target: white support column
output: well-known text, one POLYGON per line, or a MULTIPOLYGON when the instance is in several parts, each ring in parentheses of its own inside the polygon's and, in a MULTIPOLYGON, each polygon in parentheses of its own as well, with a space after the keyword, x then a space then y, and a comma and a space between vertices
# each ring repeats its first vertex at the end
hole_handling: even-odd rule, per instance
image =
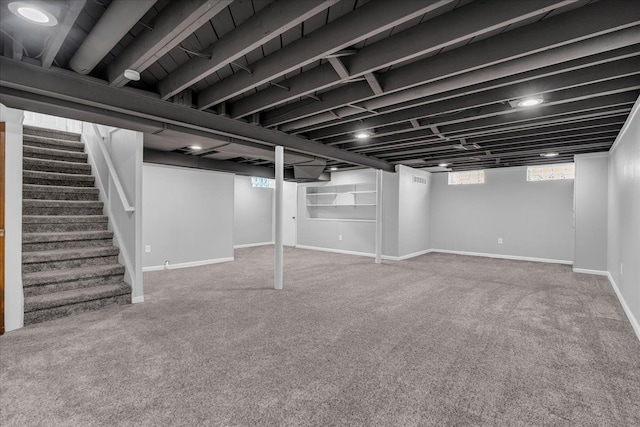
POLYGON ((282 146, 276 146, 275 149, 275 234, 274 238, 275 244, 275 272, 274 289, 279 290, 283 289, 283 184, 284 150, 282 146))
POLYGON ((375 263, 381 264, 382 248, 382 191, 382 187, 383 171, 379 169, 376 172, 376 217, 375 246, 376 244, 375 263))

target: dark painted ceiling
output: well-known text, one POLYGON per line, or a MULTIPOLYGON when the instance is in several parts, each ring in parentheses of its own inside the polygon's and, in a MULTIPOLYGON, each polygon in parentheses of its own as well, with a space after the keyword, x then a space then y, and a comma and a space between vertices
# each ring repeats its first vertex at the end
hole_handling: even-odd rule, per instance
POLYGON ((145 146, 154 149, 255 165, 272 165, 272 146, 282 142, 288 152, 287 164, 303 163, 318 157, 328 159, 327 167, 349 168, 367 166, 391 169, 394 163, 426 168, 447 162, 455 170, 566 162, 575 154, 606 151, 614 141, 640 91, 640 3, 636 0, 473 0, 335 0, 212 0, 152 1, 129 23, 108 17, 132 6, 126 0, 82 0, 38 2, 59 19, 56 27, 39 27, 9 13, 7 0, 1 0, 1 35, 3 51, 0 100, 8 105, 51 113, 54 104, 62 115, 81 117, 93 108, 127 124, 128 118, 146 133, 145 146), (95 64, 86 76, 73 70, 73 57, 103 22, 112 32, 124 34, 102 52, 98 49, 87 49, 95 64), (518 107, 519 100, 535 95, 544 102, 536 107, 518 107), (140 81, 130 81, 122 77, 124 68, 139 71, 140 81), (87 85, 86 96, 75 92, 79 85, 87 85), (556 158, 540 157, 547 152, 560 153, 556 158), (196 143, 204 148, 198 152, 187 147, 196 143), (362 130, 370 135, 366 138, 355 138, 362 130), (183 114, 185 108, 193 110, 193 116, 183 114))

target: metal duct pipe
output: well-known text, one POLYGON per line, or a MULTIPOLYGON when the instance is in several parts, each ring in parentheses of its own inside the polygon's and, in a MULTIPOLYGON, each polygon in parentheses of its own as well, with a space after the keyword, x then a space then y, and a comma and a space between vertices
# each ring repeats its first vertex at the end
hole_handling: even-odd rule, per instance
POLYGON ((95 67, 111 50, 123 37, 145 14, 158 0, 138 0, 134 1, 126 0, 114 0, 91 31, 69 62, 69 66, 78 73, 83 74, 87 74, 92 71, 95 67))

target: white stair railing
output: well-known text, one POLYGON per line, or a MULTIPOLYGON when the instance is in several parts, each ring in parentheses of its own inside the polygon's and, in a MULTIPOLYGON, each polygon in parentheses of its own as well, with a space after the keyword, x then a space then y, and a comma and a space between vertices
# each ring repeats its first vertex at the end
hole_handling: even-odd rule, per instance
POLYGON ((135 206, 140 206, 141 197, 142 139, 137 139, 138 133, 132 131, 98 125, 91 123, 83 123, 82 139, 85 145, 89 159, 95 170, 96 184, 100 190, 100 200, 104 202, 109 220, 109 228, 114 232, 114 242, 120 249, 120 260, 125 266, 125 281, 132 286, 133 302, 142 302, 142 280, 141 251, 141 217, 135 206), (122 148, 128 151, 126 155, 139 155, 139 162, 134 163, 134 167, 141 169, 135 171, 124 169, 127 179, 124 184, 114 161, 114 155, 122 157, 122 148), (135 138, 132 144, 114 146, 114 141, 118 140, 118 134, 120 139, 135 138))
POLYGON ((98 145, 100 149, 107 166, 110 178, 107 190, 107 199, 110 199, 112 181, 115 187, 121 202, 126 212, 134 212, 135 208, 129 202, 123 188, 118 175, 111 159, 111 157, 106 147, 105 139, 111 139, 112 134, 122 129, 113 128, 108 131, 107 136, 103 136, 99 129, 98 125, 91 123, 93 130, 98 137, 98 145))

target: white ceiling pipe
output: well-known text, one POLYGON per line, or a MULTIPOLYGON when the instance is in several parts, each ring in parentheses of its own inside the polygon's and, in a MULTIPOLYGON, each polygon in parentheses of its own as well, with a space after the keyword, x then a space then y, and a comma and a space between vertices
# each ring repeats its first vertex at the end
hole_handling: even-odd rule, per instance
POLYGON ((69 66, 78 73, 83 74, 88 74, 111 50, 123 37, 145 14, 158 0, 138 0, 134 1, 126 0, 114 0, 91 31, 69 62, 69 66))

